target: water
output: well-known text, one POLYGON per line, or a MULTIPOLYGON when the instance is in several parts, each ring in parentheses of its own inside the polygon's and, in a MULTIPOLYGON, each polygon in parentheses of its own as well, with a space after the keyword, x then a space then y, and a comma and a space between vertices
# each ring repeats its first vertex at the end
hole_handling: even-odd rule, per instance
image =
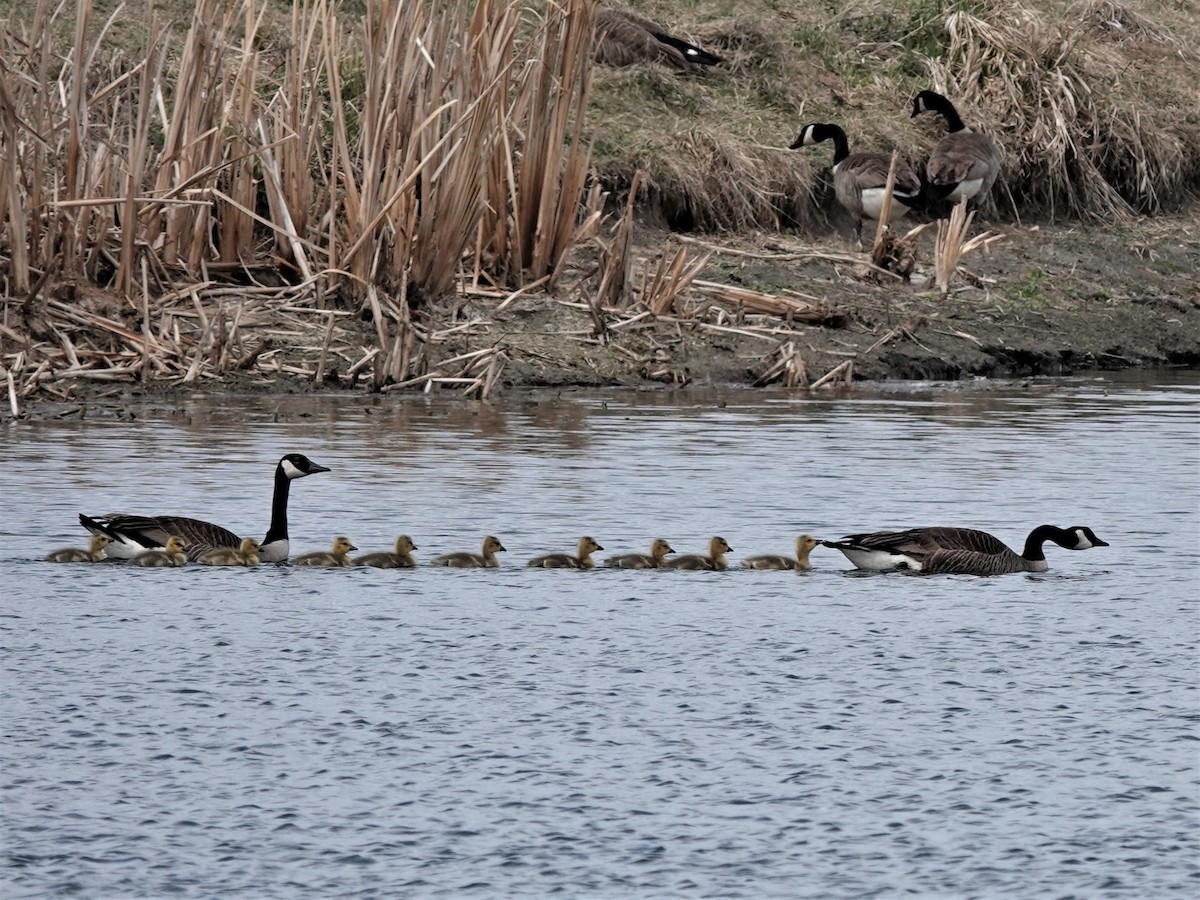
POLYGON ((812 398, 769 393, 548 395, 490 405, 407 398, 185 400, 136 412, 138 418, 9 424, 0 434, 0 526, 3 896, 373 896, 802 897, 935 896, 1180 897, 1200 891, 1197 625, 1200 548, 1200 377, 1039 382, 975 392, 951 386, 812 398), (120 510, 196 514, 261 537, 274 461, 295 449, 334 469, 293 485, 292 552, 321 549, 343 532, 362 549, 383 549, 407 531, 424 559, 499 535, 507 547, 500 570, 159 570, 42 564, 37 556, 83 540, 75 515, 120 510), (1049 573, 992 578, 853 575, 835 550, 814 550, 812 574, 525 570, 523 561, 592 533, 611 552, 642 550, 662 535, 680 552, 698 551, 719 532, 742 554, 792 551, 793 538, 926 523, 985 527, 1016 546, 1041 521, 1089 525, 1113 546, 1075 553, 1048 546, 1049 573))

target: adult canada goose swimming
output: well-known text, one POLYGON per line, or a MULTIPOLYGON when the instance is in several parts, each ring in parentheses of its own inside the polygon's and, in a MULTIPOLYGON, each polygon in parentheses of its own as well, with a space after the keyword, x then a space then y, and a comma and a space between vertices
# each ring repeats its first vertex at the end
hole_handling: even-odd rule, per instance
POLYGON ((110 544, 110 539, 106 534, 91 534, 88 549, 66 548, 51 552, 45 557, 46 561, 62 563, 69 562, 98 562, 106 558, 106 549, 110 544))
POLYGON ((358 549, 346 536, 338 536, 333 540, 331 550, 327 552, 312 552, 295 557, 290 560, 290 564, 302 566, 337 567, 350 567, 353 563, 349 557, 349 553, 358 549))
POLYGON ((636 569, 661 568, 667 555, 675 552, 666 540, 660 538, 652 541, 649 554, 635 553, 618 554, 605 560, 605 565, 609 567, 636 569))
POLYGON ((396 540, 393 552, 374 552, 363 555, 354 559, 354 565, 381 568, 406 568, 415 567, 416 563, 412 553, 417 548, 409 535, 400 535, 396 540))
POLYGON ((555 553, 539 556, 532 559, 527 563, 527 567, 589 569, 595 566, 590 554, 604 549, 593 537, 585 536, 579 539, 577 547, 577 554, 555 553))
MULTIPOLYGON (((226 528, 198 519, 173 516, 147 516, 119 514, 92 517, 80 514, 79 519, 82 525, 93 533, 104 533, 112 539, 108 554, 116 558, 131 558, 144 550, 162 547, 171 535, 179 536, 188 547, 189 558, 196 559, 210 549, 238 546, 242 538, 226 528)), ((261 543, 259 558, 266 562, 281 562, 287 559, 289 552, 288 527, 288 498, 292 480, 320 472, 328 472, 328 468, 315 463, 304 455, 295 453, 282 456, 275 470, 270 523, 265 537, 261 543)))
POLYGON ((208 550, 198 557, 197 562, 207 565, 216 566, 239 566, 250 567, 257 566, 260 561, 260 546, 257 540, 250 538, 243 538, 237 547, 220 547, 208 550))
POLYGON ((1073 526, 1065 529, 1046 524, 1036 528, 1028 535, 1023 552, 1019 555, 993 535, 979 530, 949 527, 926 527, 894 532, 880 532, 851 535, 840 541, 821 541, 823 545, 840 550, 857 568, 877 571, 908 570, 924 573, 965 574, 985 576, 1025 572, 1045 572, 1048 567, 1043 551, 1043 543, 1051 541, 1067 549, 1080 550, 1110 545, 1097 537, 1088 526, 1073 526))
POLYGON ((733 550, 721 536, 715 536, 710 539, 707 555, 693 554, 687 554, 663 561, 662 569, 725 571, 728 567, 724 554, 733 550))
POLYGON ((147 550, 136 555, 130 562, 134 565, 145 567, 182 567, 188 562, 184 544, 177 536, 170 536, 163 548, 147 550))
POLYGON ((705 66, 712 66, 722 62, 721 58, 689 42, 668 33, 654 23, 631 12, 612 9, 598 9, 595 15, 596 41, 593 54, 596 62, 605 65, 619 67, 629 66, 641 62, 660 62, 680 72, 698 71, 705 66))
MULTIPOLYGON (((861 247, 863 220, 868 218, 876 220, 880 218, 891 161, 890 156, 882 153, 863 152, 851 154, 844 130, 838 124, 806 124, 789 149, 796 149, 828 140, 835 142, 832 169, 835 195, 841 205, 855 220, 855 233, 861 247)), ((893 220, 901 218, 919 203, 921 183, 917 172, 902 158, 897 164, 893 192, 893 201, 889 218, 893 220)))
POLYGON ((482 546, 482 554, 476 554, 464 551, 446 554, 436 557, 430 561, 430 565, 463 568, 494 568, 499 566, 495 553, 507 550, 496 537, 490 535, 484 538, 482 546))
POLYGON ((818 546, 818 542, 810 535, 804 534, 797 538, 795 547, 796 555, 795 559, 781 555, 761 555, 744 558, 741 562, 741 567, 746 568, 764 570, 782 570, 787 569, 799 571, 807 571, 811 569, 809 555, 812 549, 818 546))
POLYGON ((999 173, 1002 160, 1000 148, 992 136, 975 132, 965 125, 951 101, 941 94, 926 90, 918 93, 913 100, 912 117, 928 111, 941 115, 947 124, 947 132, 933 147, 925 168, 928 191, 933 198, 954 201, 981 198, 989 192, 999 173))

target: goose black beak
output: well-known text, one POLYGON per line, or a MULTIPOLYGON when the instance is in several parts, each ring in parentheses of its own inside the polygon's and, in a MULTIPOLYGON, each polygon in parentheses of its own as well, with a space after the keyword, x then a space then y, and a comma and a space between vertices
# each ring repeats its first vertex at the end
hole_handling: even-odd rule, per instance
POLYGON ((306 474, 312 474, 331 471, 330 468, 315 463, 310 460, 308 464, 306 474))

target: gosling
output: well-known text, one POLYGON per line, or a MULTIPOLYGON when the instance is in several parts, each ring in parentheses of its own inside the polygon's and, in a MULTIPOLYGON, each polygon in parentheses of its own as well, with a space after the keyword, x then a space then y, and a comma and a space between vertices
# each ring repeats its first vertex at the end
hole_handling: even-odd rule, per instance
POLYGON ((708 555, 694 554, 687 554, 665 561, 662 567, 668 569, 691 570, 725 571, 728 567, 724 554, 733 550, 721 536, 715 536, 710 539, 708 555))
POLYGON ((143 551, 132 558, 131 564, 144 567, 181 567, 187 564, 186 546, 178 536, 170 536, 164 548, 156 548, 143 551))
POLYGON ((555 553, 539 556, 527 562, 527 567, 557 568, 590 569, 594 567, 594 563, 591 557, 591 553, 605 549, 591 536, 584 536, 579 539, 577 547, 577 555, 562 553, 555 553))
POLYGON ((348 554, 358 549, 346 536, 338 536, 333 540, 331 552, 317 552, 301 555, 291 560, 291 564, 302 566, 337 567, 347 567, 353 565, 348 554))
POLYGON ((415 567, 416 563, 411 551, 418 549, 409 535, 400 535, 396 540, 393 552, 382 551, 369 553, 354 559, 354 565, 381 568, 406 568, 415 567))
POLYGON ((654 540, 651 545, 649 554, 635 553, 618 554, 605 560, 605 565, 609 567, 632 569, 646 569, 663 567, 667 555, 675 552, 666 540, 660 538, 654 540))
POLYGON ((464 551, 446 554, 436 557, 430 561, 430 565, 460 568, 497 568, 499 564, 495 553, 507 550, 496 537, 490 535, 484 538, 482 546, 482 554, 476 554, 464 551))
POLYGON ((744 568, 763 570, 794 570, 798 572, 805 572, 811 569, 809 555, 812 549, 819 544, 811 535, 803 534, 796 539, 796 555, 795 559, 782 555, 761 555, 748 557, 742 560, 740 565, 744 568))
POLYGON ((202 564, 214 566, 238 566, 249 567, 258 566, 260 559, 259 554, 260 546, 259 542, 253 538, 244 538, 238 548, 226 547, 216 548, 208 551, 201 555, 197 561, 202 564))
POLYGON ((45 557, 46 561, 61 563, 90 562, 98 562, 107 558, 105 549, 111 542, 111 537, 102 533, 92 533, 88 549, 66 548, 54 551, 45 557))

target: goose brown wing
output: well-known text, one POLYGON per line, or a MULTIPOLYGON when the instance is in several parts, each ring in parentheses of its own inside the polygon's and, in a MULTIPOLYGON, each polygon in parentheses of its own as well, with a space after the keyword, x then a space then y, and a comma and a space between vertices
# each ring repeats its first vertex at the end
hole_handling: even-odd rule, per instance
POLYGON ((930 538, 930 532, 937 529, 913 529, 904 531, 867 533, 847 536, 847 541, 854 546, 866 549, 883 551, 896 554, 904 554, 919 557, 932 553, 939 549, 938 543, 930 538))
POLYGON ((945 527, 923 529, 928 538, 936 548, 947 550, 964 550, 983 554, 994 555, 1012 552, 1010 548, 1000 540, 989 533, 974 529, 945 527))
POLYGON ((164 516, 151 517, 123 514, 114 514, 92 520, 109 534, 125 535, 146 547, 164 546, 170 536, 178 536, 188 547, 188 557, 194 560, 208 550, 219 547, 237 547, 242 539, 229 530, 211 523, 186 517, 164 516))

